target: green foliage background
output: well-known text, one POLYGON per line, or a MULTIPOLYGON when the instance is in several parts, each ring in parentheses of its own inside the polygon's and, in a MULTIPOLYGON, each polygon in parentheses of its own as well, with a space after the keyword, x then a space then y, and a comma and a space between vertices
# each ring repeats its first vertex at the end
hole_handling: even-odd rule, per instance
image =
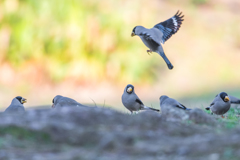
POLYGON ((148 76, 153 74, 153 66, 157 64, 157 61, 151 61, 144 63, 144 59, 137 60, 137 56, 134 49, 138 48, 133 45, 134 41, 130 36, 131 30, 126 29, 127 22, 123 19, 128 16, 123 17, 122 10, 118 6, 125 1, 105 1, 65 0, 60 1, 56 0, 43 0, 39 1, 31 0, 23 0, 19 1, 15 0, 5 1, 1 1, 1 17, 0 26, 2 31, 7 32, 9 39, 6 50, 3 52, 2 61, 7 61, 17 68, 30 61, 34 63, 42 63, 41 67, 47 74, 52 81, 62 81, 66 76, 73 75, 79 78, 90 76, 92 78, 97 78, 101 79, 108 77, 118 80, 122 78, 123 74, 128 76, 132 80, 137 74, 137 77, 143 77, 143 80, 153 80, 155 76, 148 76), (141 62, 141 68, 137 66, 141 62), (115 6, 114 10, 110 6, 115 6), (150 78, 144 78, 145 76, 150 78))
POLYGON ((141 97, 158 100, 160 94, 170 94, 180 98, 185 95, 198 96, 215 92, 227 91, 233 88, 235 92, 240 80, 239 68, 240 54, 240 26, 239 1, 189 0, 184 1, 174 0, 154 0, 150 1, 144 0, 64 0, 0 0, 0 95, 0 103, 7 103, 13 96, 38 94, 38 97, 34 96, 30 97, 37 102, 49 102, 56 93, 76 97, 76 93, 89 94, 96 99, 102 96, 106 97, 110 95, 114 97, 108 99, 119 100, 123 88, 130 83, 139 88, 146 88, 143 90, 139 89, 138 93, 148 93, 141 97), (160 56, 155 53, 149 56, 146 52, 147 48, 141 41, 139 37, 131 37, 131 31, 137 25, 142 25, 148 28, 173 16, 179 9, 185 15, 183 23, 178 33, 174 35, 163 45, 164 51, 174 66, 174 69, 170 71, 160 56), (75 87, 90 87, 84 91, 75 87), (47 99, 45 94, 50 94, 47 99))

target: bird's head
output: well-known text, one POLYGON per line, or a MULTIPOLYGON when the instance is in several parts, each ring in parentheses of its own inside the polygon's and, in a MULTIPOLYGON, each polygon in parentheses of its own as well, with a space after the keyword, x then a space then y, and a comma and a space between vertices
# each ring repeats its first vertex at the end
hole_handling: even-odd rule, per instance
POLYGON ((227 94, 228 93, 222 92, 220 94, 221 99, 225 102, 228 102, 230 100, 227 94))
POLYGON ((165 95, 161 95, 163 96, 160 96, 159 100, 163 100, 169 98, 169 97, 165 95))
POLYGON ((126 91, 129 95, 130 94, 134 91, 134 86, 130 84, 128 86, 127 84, 126 91))
POLYGON ((160 104, 164 103, 162 102, 164 101, 168 98, 170 98, 168 96, 164 95, 163 95, 158 99, 160 100, 160 104))
POLYGON ((137 26, 133 28, 131 35, 132 37, 136 35, 136 30, 137 26))
POLYGON ((18 97, 14 97, 22 104, 27 102, 27 99, 24 98, 20 96, 16 96, 18 97))
POLYGON ((52 108, 55 108, 55 104, 58 102, 56 101, 62 97, 61 95, 58 95, 54 97, 52 101, 52 108))
POLYGON ((54 99, 53 97, 52 104, 52 108, 55 108, 54 103, 54 99))

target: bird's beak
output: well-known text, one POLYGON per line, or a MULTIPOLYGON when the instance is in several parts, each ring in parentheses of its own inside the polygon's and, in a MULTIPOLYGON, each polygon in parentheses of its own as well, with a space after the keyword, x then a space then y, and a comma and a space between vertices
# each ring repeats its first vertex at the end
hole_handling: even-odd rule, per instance
POLYGON ((132 37, 136 35, 135 34, 133 31, 131 34, 132 37))
POLYGON ((21 103, 26 103, 27 101, 27 99, 23 98, 21 99, 21 103))
POLYGON ((127 90, 128 93, 132 92, 132 87, 129 87, 127 90))
POLYGON ((52 104, 52 108, 55 108, 54 104, 52 104))
POLYGON ((229 97, 227 96, 225 96, 224 101, 227 102, 229 101, 229 97))

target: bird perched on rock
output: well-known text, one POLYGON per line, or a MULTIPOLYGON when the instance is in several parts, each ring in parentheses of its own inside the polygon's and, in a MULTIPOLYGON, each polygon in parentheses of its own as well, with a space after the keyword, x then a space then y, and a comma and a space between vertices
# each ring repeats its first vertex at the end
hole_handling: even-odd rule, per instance
POLYGON ((136 94, 134 90, 134 86, 130 84, 126 86, 123 93, 122 98, 122 102, 125 107, 132 113, 134 112, 132 111, 147 110, 151 110, 156 111, 160 112, 159 111, 158 109, 151 108, 144 105, 143 103, 136 94))
POLYGON ((233 104, 240 104, 240 99, 237 98, 233 96, 229 95, 229 97, 232 105, 233 104))
POLYGON ((20 96, 18 96, 14 98, 11 103, 9 107, 3 112, 8 113, 12 112, 10 113, 17 112, 21 113, 25 112, 25 108, 24 108, 23 104, 27 102, 27 99, 24 98, 20 96))
POLYGON ((178 11, 174 16, 167 20, 163 22, 157 24, 152 28, 148 29, 142 26, 137 26, 133 28, 131 36, 133 36, 138 35, 146 46, 151 50, 147 50, 147 53, 157 52, 163 58, 167 65, 170 70, 171 68, 172 70, 173 66, 166 56, 163 49, 161 45, 161 42, 163 45, 165 41, 166 41, 174 34, 178 31, 181 25, 183 20, 182 18, 184 17, 181 12, 178 11))
POLYGON ((213 101, 210 105, 210 106, 204 109, 209 110, 211 110, 211 112, 217 115, 222 115, 222 118, 224 118, 223 115, 224 114, 229 110, 231 105, 231 101, 227 93, 223 92, 222 92, 217 95, 216 96, 213 101))
POLYGON ((52 103, 52 108, 68 107, 88 107, 86 106, 85 106, 79 103, 73 99, 66 97, 60 96, 62 95, 58 95, 54 97, 52 101, 53 105, 52 103))
POLYGON ((184 110, 192 110, 187 108, 182 104, 180 103, 176 100, 172 98, 167 97, 169 96, 164 95, 159 98, 160 100, 160 104, 161 110, 169 109, 169 107, 173 107, 178 108, 184 110))

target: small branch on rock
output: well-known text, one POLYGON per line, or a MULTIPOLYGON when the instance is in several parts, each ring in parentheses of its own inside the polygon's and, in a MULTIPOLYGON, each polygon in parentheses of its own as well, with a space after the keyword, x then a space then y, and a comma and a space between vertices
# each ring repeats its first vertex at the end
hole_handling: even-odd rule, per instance
POLYGON ((88 97, 94 102, 95 106, 96 108, 97 106, 95 102, 92 98, 88 97))

